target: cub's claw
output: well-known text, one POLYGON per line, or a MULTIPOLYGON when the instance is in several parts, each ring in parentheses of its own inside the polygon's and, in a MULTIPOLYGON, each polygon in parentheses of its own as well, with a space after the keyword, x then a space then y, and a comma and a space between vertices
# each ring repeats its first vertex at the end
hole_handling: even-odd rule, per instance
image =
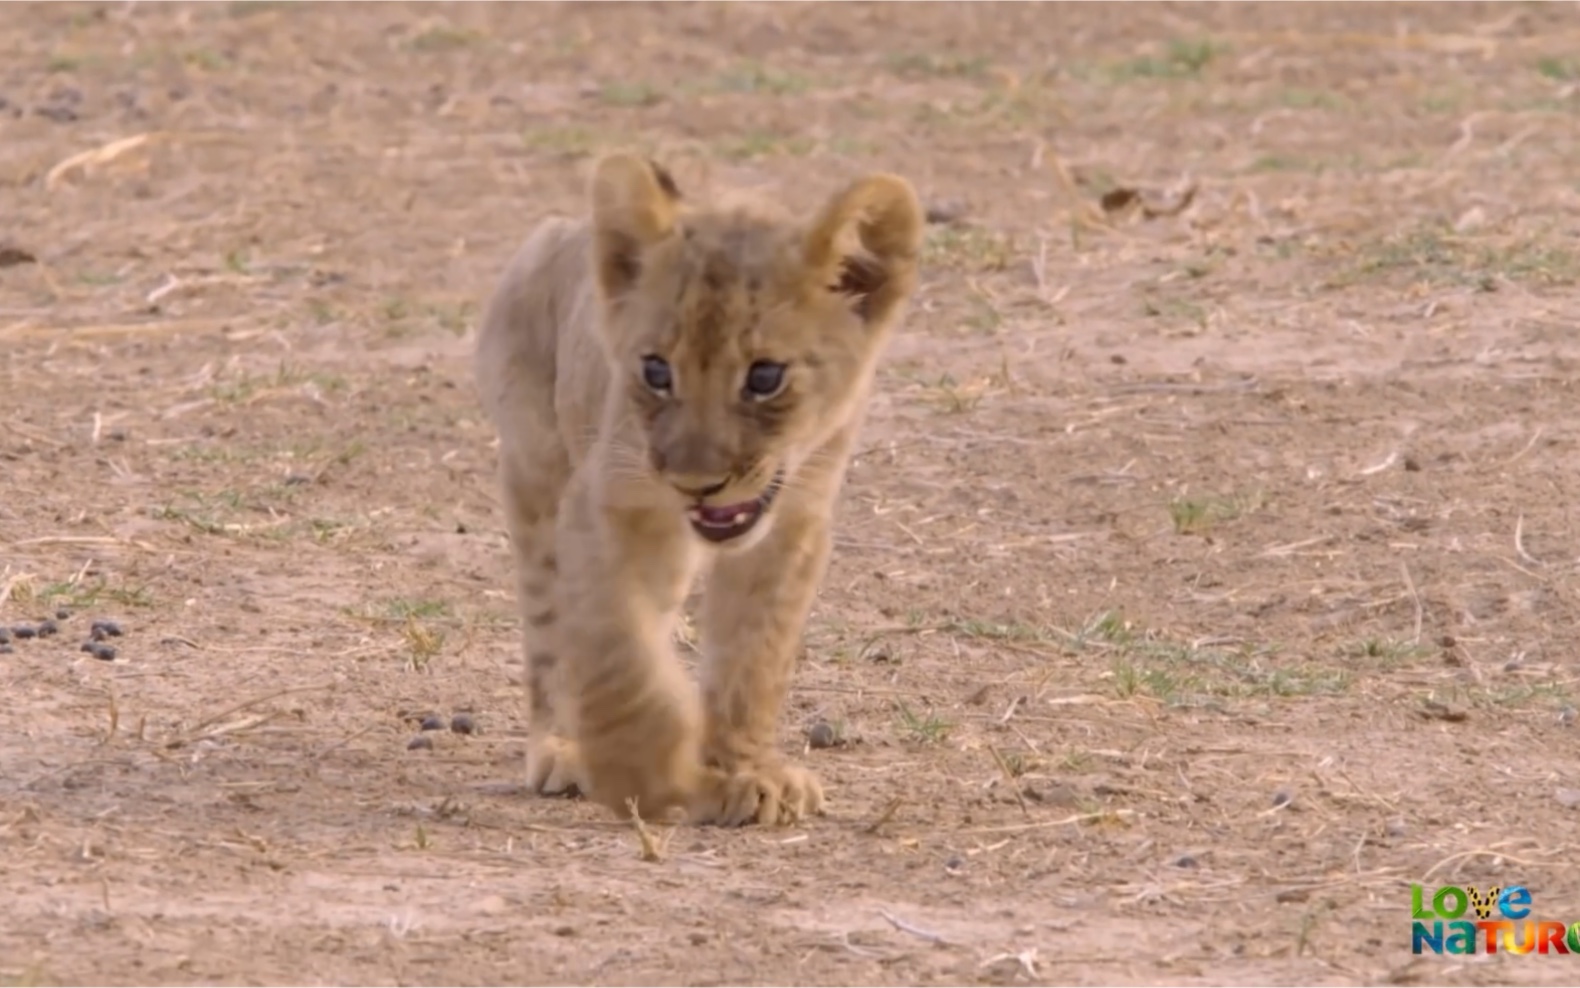
POLYGON ((776 760, 739 765, 732 769, 709 768, 700 793, 691 805, 690 820, 695 823, 734 827, 754 822, 769 826, 786 826, 824 812, 825 800, 821 784, 813 772, 797 765, 776 760))

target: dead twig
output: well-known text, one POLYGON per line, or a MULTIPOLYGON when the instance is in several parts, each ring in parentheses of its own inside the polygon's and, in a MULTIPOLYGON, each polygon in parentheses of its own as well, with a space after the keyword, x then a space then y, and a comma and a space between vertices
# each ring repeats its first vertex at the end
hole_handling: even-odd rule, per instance
POLYGON ((895 916, 886 910, 879 909, 879 914, 897 930, 941 946, 952 946, 951 942, 939 934, 919 927, 895 916))

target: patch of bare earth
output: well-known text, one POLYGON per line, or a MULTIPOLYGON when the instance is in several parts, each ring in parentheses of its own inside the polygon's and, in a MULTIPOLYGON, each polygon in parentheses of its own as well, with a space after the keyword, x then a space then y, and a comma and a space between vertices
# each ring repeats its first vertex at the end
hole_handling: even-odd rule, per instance
POLYGON ((63 609, 59 633, 0 653, 0 983, 1556 983, 1572 977, 1555 958, 1410 956, 1408 883, 1527 884, 1541 918, 1574 920, 1576 631, 1580 225, 1580 34, 1572 5, 321 5, 14 5, 0 23, 0 624, 32 624, 63 609), (592 155, 641 147, 671 163, 685 185, 764 183, 809 206, 861 170, 897 169, 935 206, 923 289, 891 357, 840 515, 839 553, 812 621, 783 740, 821 773, 833 799, 828 817, 788 831, 676 829, 656 863, 640 861, 638 836, 585 805, 519 794, 525 708, 508 675, 517 639, 490 445, 465 364, 478 309, 510 252, 540 216, 575 209, 592 155), (79 651, 92 621, 121 622, 113 663, 79 651), (419 732, 421 718, 460 713, 478 730, 419 732), (840 744, 806 751, 813 724, 840 744))

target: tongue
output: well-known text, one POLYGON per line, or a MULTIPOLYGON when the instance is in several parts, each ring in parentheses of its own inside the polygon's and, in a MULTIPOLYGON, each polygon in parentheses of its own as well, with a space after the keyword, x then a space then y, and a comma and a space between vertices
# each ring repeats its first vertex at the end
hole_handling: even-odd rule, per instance
POLYGON ((737 515, 744 514, 749 516, 758 509, 755 500, 734 505, 722 506, 701 506, 697 509, 697 513, 703 523, 717 526, 727 526, 734 523, 737 515))

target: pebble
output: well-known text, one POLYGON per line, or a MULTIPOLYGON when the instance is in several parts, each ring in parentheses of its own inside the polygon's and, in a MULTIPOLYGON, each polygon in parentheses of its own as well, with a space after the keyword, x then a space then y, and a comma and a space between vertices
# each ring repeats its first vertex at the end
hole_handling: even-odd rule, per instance
POLYGON ((432 750, 434 746, 431 737, 424 734, 420 734, 411 738, 406 745, 407 750, 432 750))
POLYGON ((1393 837, 1402 837, 1406 835, 1409 830, 1405 821, 1402 817, 1395 817, 1388 820, 1385 826, 1385 830, 1388 836, 1393 837))
POLYGON ((1273 804, 1275 807, 1287 805, 1292 802, 1293 797, 1291 793, 1286 790, 1278 790, 1273 797, 1273 804))
POLYGON ((90 628, 91 636, 96 640, 101 640, 106 637, 117 637, 123 635, 123 629, 114 621, 103 620, 93 622, 90 628))
POLYGON ((68 608, 58 608, 55 613, 55 618, 58 620, 67 620, 72 615, 68 608))
POLYGON ((1184 853, 1171 862, 1173 866, 1184 869, 1189 869, 1199 867, 1199 862, 1197 858, 1189 853, 1184 853))
POLYGON ((90 642, 91 648, 87 649, 94 658, 103 661, 114 661, 117 654, 116 649, 112 646, 100 643, 90 642))
POLYGON ((473 719, 470 715, 463 713, 458 713, 451 719, 450 728, 454 733, 468 735, 475 733, 476 729, 473 719))
POLYGON ((26 640, 35 638, 38 635, 36 629, 31 626, 25 625, 13 626, 12 633, 17 640, 26 640))
POLYGON ((11 640, 11 631, 7 628, 0 625, 0 644, 8 644, 11 640))
POLYGON ((58 633, 59 628, 55 621, 47 619, 39 623, 36 629, 38 636, 41 638, 52 636, 58 633))
POLYGON ((825 749, 834 747, 838 742, 838 733, 832 725, 825 721, 818 721, 812 725, 808 732, 808 742, 811 749, 825 749))
POLYGON ((15 650, 12 645, 4 643, 0 643, 0 654, 13 654, 15 650))
POLYGON ((446 725, 443 718, 435 715, 430 715, 423 718, 420 724, 420 730, 424 731, 443 730, 446 725))

